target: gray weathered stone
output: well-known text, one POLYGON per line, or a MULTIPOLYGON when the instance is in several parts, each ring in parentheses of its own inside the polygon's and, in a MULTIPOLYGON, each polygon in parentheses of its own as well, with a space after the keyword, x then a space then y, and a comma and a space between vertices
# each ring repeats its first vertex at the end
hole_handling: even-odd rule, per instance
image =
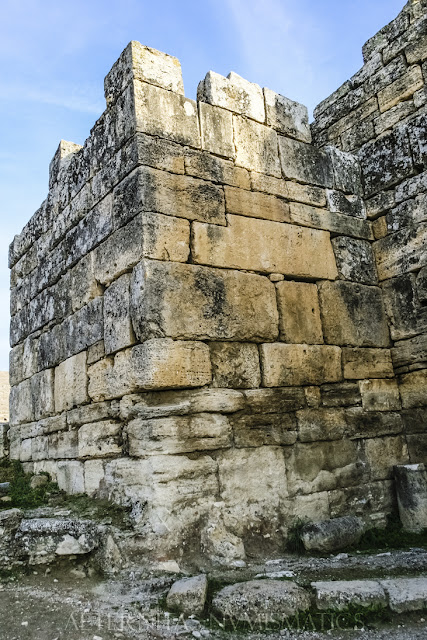
POLYGON ((352 516, 345 516, 347 517, 338 518, 305 525, 301 535, 305 549, 309 551, 320 551, 326 553, 331 552, 357 544, 361 536, 365 529, 365 525, 360 518, 352 516))
POLYGON ((185 578, 173 583, 173 584, 167 595, 166 604, 169 609, 177 611, 185 615, 201 616, 205 606, 208 584, 206 574, 200 574, 202 575, 185 578))

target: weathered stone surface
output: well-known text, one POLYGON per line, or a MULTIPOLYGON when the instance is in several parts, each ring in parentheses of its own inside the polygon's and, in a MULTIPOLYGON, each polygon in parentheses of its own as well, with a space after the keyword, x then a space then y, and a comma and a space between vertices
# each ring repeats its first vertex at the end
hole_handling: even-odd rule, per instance
POLYGON ((375 285, 378 281, 374 257, 371 244, 367 241, 341 236, 331 239, 334 252, 339 276, 343 279, 364 284, 375 285))
POLYGON ((295 443, 297 438, 297 424, 294 414, 283 414, 270 412, 265 414, 248 414, 244 412, 232 417, 231 415, 230 420, 233 428, 234 442, 235 446, 239 448, 250 447, 256 447, 274 445, 291 445, 295 443))
POLYGON ((210 71, 199 85, 197 91, 197 97, 199 101, 215 105, 258 121, 264 124, 265 118, 264 98, 261 88, 257 85, 246 80, 232 71, 226 78, 217 73, 210 71))
POLYGON ((72 460, 68 461, 59 461, 57 464, 57 471, 56 480, 59 488, 64 491, 70 494, 78 494, 83 493, 85 489, 84 482, 84 467, 83 463, 72 460))
POLYGON ((78 452, 79 458, 101 458, 120 455, 122 453, 121 438, 121 423, 110 421, 102 421, 83 425, 78 432, 78 452))
POLYGON ((234 143, 236 148, 236 156, 235 161, 237 165, 253 171, 267 174, 272 176, 281 177, 281 170, 279 158, 277 134, 274 130, 270 128, 258 123, 239 116, 233 116, 234 143))
MULTIPOLYGON (((224 196, 221 188, 209 182, 188 176, 177 175, 164 171, 144 167, 137 169, 124 179, 114 190, 113 214, 115 226, 118 227, 130 220, 141 211, 156 212, 171 215, 190 220, 198 220, 220 224, 225 224, 225 215, 224 196)), ((148 234, 148 242, 152 238, 148 234)))
POLYGON ((212 368, 213 386, 226 388, 229 387, 236 389, 243 388, 255 388, 260 386, 261 378, 258 348, 255 344, 239 343, 214 342, 209 344, 212 368))
POLYGON ((239 583, 225 587, 214 596, 212 605, 216 614, 226 620, 232 620, 244 623, 256 623, 265 619, 279 621, 286 617, 308 609, 310 605, 310 598, 308 592, 294 583, 287 581, 269 580, 257 580, 239 583))
POLYGON ((211 382, 211 368, 209 356, 209 347, 203 343, 191 341, 174 341, 170 339, 150 339, 141 344, 116 354, 114 360, 110 359, 101 360, 88 368, 89 383, 88 392, 91 399, 97 402, 120 397, 141 389, 170 389, 203 386, 211 382))
POLYGON ((325 440, 337 440, 342 438, 346 435, 347 427, 344 409, 326 408, 315 409, 311 408, 302 410, 297 412, 299 441, 304 442, 313 442, 325 440))
POLYGON ((89 400, 87 389, 87 376, 86 353, 82 352, 69 358, 60 364, 55 370, 55 408, 56 412, 67 410, 84 403, 89 400))
POLYGON ((196 451, 203 451, 227 448, 231 446, 231 429, 227 417, 219 414, 202 413, 190 416, 177 416, 147 420, 137 418, 129 423, 126 429, 126 433, 128 441, 129 453, 132 457, 142 457, 159 453, 172 454, 188 453, 196 451))
MULTIPOLYGON (((407 274, 389 280, 382 285, 383 297, 388 317, 389 316, 391 336, 393 340, 401 340, 424 332, 427 327, 427 310, 419 305, 419 297, 417 289, 417 284, 418 280, 414 274, 407 274)), ((422 270, 418 273, 422 274, 422 270)))
POLYGON ((348 517, 337 518, 305 525, 301 535, 304 546, 307 551, 320 551, 325 553, 329 553, 350 546, 356 545, 365 529, 365 525, 361 519, 353 516, 346 516, 348 517))
POLYGON ((226 527, 224 523, 223 511, 225 506, 225 502, 214 502, 210 510, 207 522, 201 532, 201 546, 202 550, 213 564, 226 567, 235 566, 244 562, 246 557, 244 545, 241 538, 231 533, 226 527))
POLYGON ((389 607, 394 611, 398 613, 421 610, 426 607, 427 599, 427 579, 423 577, 417 578, 402 578, 387 580, 381 580, 380 583, 387 595, 389 603, 389 607))
POLYGON ((278 343, 261 344, 260 351, 262 370, 263 385, 269 387, 290 386, 308 384, 319 384, 323 382, 336 382, 342 380, 341 361, 341 349, 335 346, 313 345, 290 345, 278 343))
POLYGON ((346 282, 325 283, 320 284, 319 291, 323 323, 323 330, 325 341, 329 344, 362 346, 369 347, 387 347, 390 340, 386 317, 380 289, 363 285, 346 282), (327 313, 327 309, 334 309, 334 314, 327 313))
POLYGON ((131 41, 123 52, 106 77, 104 82, 105 96, 108 105, 115 100, 131 81, 138 80, 152 84, 177 93, 184 94, 180 62, 177 58, 151 48, 142 45, 136 41, 131 41))
POLYGON ((266 278, 256 275, 213 269, 192 265, 144 261, 134 269, 131 287, 131 316, 134 329, 139 341, 152 337, 167 337, 187 339, 253 340, 274 339, 278 332, 278 321, 274 285, 266 278), (175 304, 178 299, 180 312, 177 313, 175 304))
POLYGON ((294 179, 301 182, 329 188, 333 188, 333 173, 332 164, 327 154, 308 144, 280 136, 279 139, 279 146, 282 170, 285 177, 289 179, 294 179))
POLYGON ((401 409, 401 404, 398 386, 396 380, 363 380, 359 382, 362 399, 362 406, 367 411, 390 411, 401 409))
POLYGON ((387 607, 387 599, 383 588, 379 582, 374 580, 353 580, 349 581, 336 581, 314 582, 310 585, 315 589, 316 597, 316 607, 321 610, 341 610, 346 608, 350 605, 361 607, 371 607, 375 606, 382 607, 387 607))
POLYGON ((384 112, 396 105, 397 103, 410 97, 415 91, 423 86, 423 78, 420 66, 415 65, 415 66, 409 68, 406 74, 378 93, 378 99, 380 111, 384 112))
POLYGON ((371 479, 383 480, 391 478, 393 473, 393 466, 401 464, 406 464, 408 461, 408 451, 406 441, 403 436, 389 436, 391 437, 375 438, 369 439, 365 441, 365 450, 367 462, 371 469, 371 479))
POLYGON ((29 565, 47 564, 59 556, 70 556, 87 554, 97 548, 99 544, 99 534, 96 526, 91 521, 65 520, 50 518, 22 519, 17 536, 23 554, 29 556, 29 565))
POLYGON ((337 234, 371 240, 373 239, 372 227, 368 221, 350 215, 346 215, 298 203, 290 203, 290 219, 294 224, 330 231, 337 234))
POLYGON ((282 338, 285 342, 292 343, 320 344, 323 343, 323 336, 317 288, 316 284, 286 281, 276 284, 279 315, 279 328, 282 338))
POLYGON ((425 464, 412 464, 408 465, 395 466, 394 472, 400 519, 405 530, 409 531, 420 532, 427 527, 427 470, 425 464))
POLYGON ((427 401, 427 370, 425 369, 419 371, 415 371, 402 376, 399 379, 399 389, 402 401, 403 408, 408 408, 419 407, 425 405, 427 401))
POLYGON ((411 226, 379 240, 374 246, 374 251, 380 280, 402 275, 409 272, 415 271, 424 266, 427 260, 426 245, 427 247, 427 227, 426 223, 422 223, 416 227, 411 226))
POLYGON ((338 191, 327 189, 326 193, 328 209, 333 212, 338 212, 349 216, 353 216, 357 218, 365 219, 367 216, 364 202, 361 197, 353 195, 346 195, 340 191, 338 191))
POLYGON ((205 605, 207 593, 208 583, 206 575, 202 575, 185 578, 173 583, 173 584, 167 595, 166 604, 169 609, 177 611, 186 615, 200 616, 203 612, 205 605))
POLYGON ((285 388, 267 389, 257 389, 243 392, 248 406, 253 413, 259 413, 263 414, 270 413, 277 413, 279 414, 298 410, 306 405, 305 396, 303 390, 299 388, 283 387, 285 388))
POLYGON ((266 88, 263 89, 265 103, 267 124, 278 130, 280 132, 307 143, 311 143, 311 133, 309 125, 308 110, 304 105, 290 100, 289 99, 266 88))
POLYGON ((104 295, 104 347, 106 356, 119 350, 132 345, 137 341, 133 329, 130 314, 130 290, 131 274, 124 274, 109 286, 104 295))
POLYGON ((420 366, 424 366, 427 360, 427 335, 425 334, 412 338, 396 342, 392 350, 393 365, 397 371, 401 372, 403 367, 409 366, 418 368, 420 366))
POLYGON ((226 186, 225 188, 226 212, 243 216, 265 219, 280 222, 289 221, 289 205, 283 200, 274 196, 226 186))
POLYGON ((303 229, 291 225, 245 218, 241 216, 228 215, 228 226, 223 228, 215 225, 193 224, 192 251, 193 259, 198 263, 221 267, 243 269, 255 269, 260 272, 273 273, 281 273, 292 276, 335 279, 337 273, 329 233, 321 230, 303 229))
POLYGON ((228 110, 202 102, 198 102, 202 141, 202 148, 213 153, 229 158, 234 158, 235 154, 235 150, 233 142, 233 132, 232 115, 228 110))

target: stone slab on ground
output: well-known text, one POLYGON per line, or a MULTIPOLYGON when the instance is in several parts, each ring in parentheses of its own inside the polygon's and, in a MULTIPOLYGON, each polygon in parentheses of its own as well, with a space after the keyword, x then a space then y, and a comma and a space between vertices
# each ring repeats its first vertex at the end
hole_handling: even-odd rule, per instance
POLYGON ((383 587, 388 597, 390 607, 393 612, 400 613, 427 609, 427 577, 418 577, 416 578, 399 578, 392 580, 384 580, 380 581, 381 586, 383 587))
POLYGON ((198 616, 202 614, 205 606, 208 584, 207 578, 205 574, 182 579, 175 582, 168 593, 166 601, 167 607, 187 615, 193 615, 198 616))
POLYGON ((365 525, 360 518, 353 516, 343 516, 345 517, 331 519, 305 525, 302 531, 302 539, 304 546, 307 551, 311 551, 330 552, 354 545, 358 542, 365 529, 365 525))
POLYGON ((330 609, 342 610, 350 605, 358 605, 364 607, 368 607, 374 605, 387 606, 387 600, 385 592, 377 580, 355 580, 353 581, 332 581, 314 582, 310 585, 315 589, 315 603, 317 608, 321 610, 330 609))
POLYGON ((212 603, 215 613, 224 618, 246 623, 255 622, 265 618, 278 619, 295 614, 299 611, 307 610, 310 606, 310 596, 307 591, 293 582, 274 580, 254 580, 226 586, 214 596, 212 603))

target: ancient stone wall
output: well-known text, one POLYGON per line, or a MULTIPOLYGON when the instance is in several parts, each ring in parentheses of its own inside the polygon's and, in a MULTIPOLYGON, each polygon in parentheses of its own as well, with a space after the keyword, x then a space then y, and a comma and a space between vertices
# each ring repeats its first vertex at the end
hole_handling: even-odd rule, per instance
MULTIPOLYGON (((228 79, 210 71, 199 87, 197 103, 185 97, 179 61, 132 41, 105 79, 106 109, 83 147, 62 141, 51 164, 48 197, 11 246, 11 455, 34 471, 48 470, 64 490, 102 496, 130 506, 140 536, 138 549, 151 559, 178 559, 199 553, 212 561, 237 560, 282 549, 290 525, 299 517, 314 520, 350 514, 360 515, 369 523, 383 523, 393 506, 392 466, 409 460, 407 441, 418 429, 417 414, 401 412, 401 398, 393 366, 390 334, 380 281, 385 280, 387 236, 375 243, 384 207, 375 215, 370 191, 366 210, 362 192, 372 178, 362 155, 362 171, 357 157, 332 146, 319 147, 327 139, 317 120, 313 145, 305 107, 230 73, 228 79)), ((320 107, 323 114, 338 107, 339 99, 320 107)), ((399 251, 413 245, 403 238, 399 251)))
POLYGON ((361 163, 367 218, 372 221, 375 240, 373 247, 393 342, 392 355, 393 365, 399 385, 403 408, 402 413, 411 462, 425 462, 427 455, 426 413, 427 395, 427 106, 427 3, 423 0, 414 0, 406 5, 398 17, 367 42, 363 47, 364 67, 315 110, 314 139, 318 145, 332 144, 341 149, 356 153, 361 163))

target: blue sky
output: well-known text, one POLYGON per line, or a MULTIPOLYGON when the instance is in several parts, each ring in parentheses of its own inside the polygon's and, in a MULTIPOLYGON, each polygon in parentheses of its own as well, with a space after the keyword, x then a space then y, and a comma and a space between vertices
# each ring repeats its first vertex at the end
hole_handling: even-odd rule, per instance
POLYGON ((2 0, 0 12, 0 225, 0 370, 8 370, 9 278, 7 266, 8 244, 46 197, 49 163, 61 138, 82 144, 94 123, 104 109, 103 78, 128 42, 134 40, 174 55, 181 60, 186 96, 195 98, 197 85, 209 69, 225 75, 232 70, 250 80, 307 105, 311 110, 362 66, 361 48, 363 43, 397 15, 403 6, 402 0, 75 0, 2 0))

